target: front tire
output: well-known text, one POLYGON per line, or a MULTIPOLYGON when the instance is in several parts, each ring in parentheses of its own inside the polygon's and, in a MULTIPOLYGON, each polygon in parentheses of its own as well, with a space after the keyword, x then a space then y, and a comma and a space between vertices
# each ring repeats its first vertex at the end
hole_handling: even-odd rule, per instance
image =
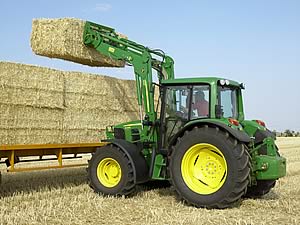
POLYGON ((97 149, 89 162, 88 171, 88 178, 90 186, 94 189, 95 192, 104 194, 105 195, 114 195, 118 196, 131 194, 135 188, 134 175, 132 162, 124 152, 119 148, 113 145, 108 145, 97 149))
POLYGON ((275 186, 276 182, 276 180, 258 180, 256 185, 254 186, 248 187, 247 193, 246 193, 245 197, 252 198, 259 198, 265 195, 270 192, 271 189, 275 186))
POLYGON ((169 163, 168 167, 170 175, 171 182, 180 197, 188 203, 198 207, 215 208, 225 208, 232 205, 239 200, 246 192, 249 181, 249 175, 250 171, 249 162, 246 146, 235 139, 226 132, 221 130, 217 127, 202 126, 204 127, 194 127, 191 131, 186 131, 183 136, 178 138, 176 145, 173 148, 169 158, 169 163))

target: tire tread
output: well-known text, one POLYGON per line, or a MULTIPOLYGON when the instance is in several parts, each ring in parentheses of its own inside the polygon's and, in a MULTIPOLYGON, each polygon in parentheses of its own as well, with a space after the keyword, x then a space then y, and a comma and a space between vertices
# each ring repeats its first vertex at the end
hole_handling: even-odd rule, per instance
POLYGON ((170 176, 170 182, 180 199, 184 200, 187 204, 192 205, 197 207, 214 208, 226 208, 231 206, 238 202, 241 198, 247 191, 247 187, 250 180, 250 171, 249 154, 246 146, 242 143, 241 143, 233 137, 227 132, 217 127, 213 127, 205 125, 201 127, 195 127, 191 130, 186 132, 183 136, 178 138, 174 146, 171 147, 171 150, 168 156, 168 160, 169 164, 168 168, 168 172, 170 176), (173 175, 172 170, 169 165, 172 164, 172 159, 176 151, 177 146, 179 146, 184 138, 185 135, 189 135, 192 132, 198 132, 200 131, 206 132, 212 135, 217 135, 224 138, 228 144, 232 146, 233 152, 237 162, 238 168, 238 177, 236 181, 235 180, 235 185, 231 192, 220 201, 209 205, 205 205, 196 203, 189 200, 188 198, 181 194, 180 188, 175 185, 173 181, 174 173, 173 175))

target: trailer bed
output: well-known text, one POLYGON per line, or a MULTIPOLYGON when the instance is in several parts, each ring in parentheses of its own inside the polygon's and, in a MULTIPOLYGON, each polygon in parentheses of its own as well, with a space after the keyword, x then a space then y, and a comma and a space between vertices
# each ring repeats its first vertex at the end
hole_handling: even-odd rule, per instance
POLYGON ((96 151, 96 148, 104 146, 108 144, 107 142, 100 142, 98 143, 82 143, 60 144, 42 144, 20 145, 0 145, 0 158, 7 158, 5 162, 7 166, 7 172, 16 172, 36 170, 53 169, 71 167, 86 166, 86 163, 63 165, 63 159, 65 159, 63 156, 71 154, 75 156, 66 158, 76 158, 78 154, 92 153, 96 151), (56 158, 53 158, 58 161, 58 165, 45 166, 41 167, 41 166, 26 168, 15 168, 15 164, 19 162, 27 162, 25 161, 20 160, 20 157, 24 158, 34 156, 38 156, 40 160, 34 160, 37 161, 48 160, 42 157, 46 156, 50 156, 48 155, 52 155, 56 158))

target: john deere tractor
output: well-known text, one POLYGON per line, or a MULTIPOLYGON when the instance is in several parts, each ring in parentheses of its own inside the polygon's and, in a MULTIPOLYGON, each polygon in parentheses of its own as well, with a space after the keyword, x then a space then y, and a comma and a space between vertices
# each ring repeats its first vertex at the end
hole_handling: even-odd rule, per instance
POLYGON ((90 22, 86 22, 83 36, 84 44, 113 59, 125 61, 129 65, 133 66, 136 83, 137 101, 140 113, 140 119, 108 127, 106 133, 108 144, 95 152, 89 162, 88 175, 91 187, 97 192, 106 195, 129 195, 135 190, 135 186, 152 180, 169 181, 180 197, 188 203, 198 207, 215 208, 225 208, 234 205, 244 196, 259 197, 269 192, 274 186, 277 179, 286 175, 286 160, 279 155, 275 140, 275 136, 266 128, 265 123, 259 120, 245 120, 243 107, 242 92, 244 85, 232 80, 214 77, 184 78, 174 79, 174 62, 172 58, 160 50, 154 50, 127 39, 117 33, 111 28, 90 22), (157 76, 158 83, 153 82, 153 73, 157 76))

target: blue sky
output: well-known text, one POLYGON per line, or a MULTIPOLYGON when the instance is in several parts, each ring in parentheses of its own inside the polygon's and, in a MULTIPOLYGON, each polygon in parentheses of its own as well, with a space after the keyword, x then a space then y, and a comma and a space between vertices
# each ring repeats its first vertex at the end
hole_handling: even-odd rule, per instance
POLYGON ((175 77, 219 76, 229 78, 246 84, 244 95, 245 110, 247 119, 263 119, 270 129, 283 130, 287 128, 300 131, 300 5, 300 1, 285 0, 219 1, 196 1, 161 1, 157 0, 145 1, 100 1, 88 0, 84 1, 58 0, 45 1, 37 0, 18 1, 14 0, 6 1, 2 0, 0 4, 0 24, 1 28, 0 43, 0 61, 11 61, 50 67, 59 69, 98 73, 128 79, 133 79, 132 68, 118 69, 92 68, 65 61, 50 59, 34 55, 31 50, 29 40, 30 40, 31 24, 33 18, 48 18, 73 17, 92 21, 113 27, 118 31, 125 34, 131 39, 149 47, 162 49, 175 59, 175 77))

